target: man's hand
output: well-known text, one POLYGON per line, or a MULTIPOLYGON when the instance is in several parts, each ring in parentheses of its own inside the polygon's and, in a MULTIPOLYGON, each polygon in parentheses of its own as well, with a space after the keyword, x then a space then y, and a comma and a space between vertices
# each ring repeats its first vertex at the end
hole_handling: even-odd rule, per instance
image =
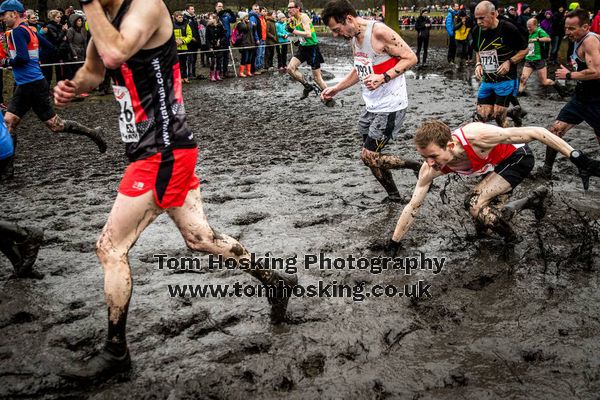
POLYGON ((76 83, 70 80, 64 80, 58 82, 54 89, 54 102, 57 107, 64 107, 68 105, 76 95, 77 87, 76 83))
POLYGON ((400 241, 394 241, 392 238, 387 245, 386 248, 386 255, 390 257, 396 257, 398 252, 402 249, 402 246, 400 241))
POLYGON ((499 75, 504 75, 509 72, 511 64, 509 60, 506 61, 500 65, 496 72, 499 75))
POLYGON ((321 93, 321 96, 322 100, 327 101, 332 99, 339 91, 337 88, 337 85, 334 86, 325 88, 321 93))
POLYGON ((566 74, 570 72, 566 67, 561 64, 560 69, 557 69, 555 73, 555 78, 563 80, 566 79, 566 74))
POLYGON ((479 81, 482 79, 483 73, 483 67, 481 64, 477 64, 475 68, 475 76, 478 81, 479 81))
POLYGON ((369 74, 371 75, 367 75, 364 79, 365 86, 370 90, 374 90, 381 86, 385 83, 385 80, 383 74, 369 74))
POLYGON ((591 176, 595 176, 600 177, 600 162, 596 160, 590 159, 587 155, 582 152, 578 150, 573 150, 569 158, 575 164, 578 169, 578 174, 582 180, 584 190, 588 190, 589 186, 589 180, 591 176))

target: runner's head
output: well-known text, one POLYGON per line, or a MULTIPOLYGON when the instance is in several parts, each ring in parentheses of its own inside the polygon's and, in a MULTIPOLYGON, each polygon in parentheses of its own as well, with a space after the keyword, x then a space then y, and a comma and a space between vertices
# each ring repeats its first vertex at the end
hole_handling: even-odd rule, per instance
POLYGON ((532 18, 527 21, 527 28, 529 33, 532 34, 538 27, 538 21, 536 18, 532 18))
POLYGON ((290 18, 294 18, 299 15, 300 15, 302 9, 302 5, 299 0, 295 0, 293 1, 289 1, 288 4, 288 13, 290 18))
POLYGON ((360 33, 359 28, 356 23, 357 14, 355 9, 348 0, 331 0, 326 5, 322 14, 322 20, 330 29, 334 37, 340 36, 347 40, 349 40, 356 36, 360 33))
POLYGON ((425 160, 428 165, 436 170, 439 170, 454 158, 454 149, 456 144, 452 139, 452 133, 449 127, 441 121, 435 120, 430 120, 423 123, 416 131, 414 139, 418 152, 425 160))
POLYGON ((494 29, 498 24, 497 13, 495 7, 491 2, 487 1, 483 1, 477 5, 475 9, 475 18, 479 27, 483 30, 494 29))
POLYGON ((0 6, 0 18, 6 25, 10 29, 11 29, 19 25, 22 21, 22 17, 25 10, 22 4, 17 0, 5 0, 0 6))
POLYGON ((589 14, 586 10, 580 9, 576 9, 576 10, 568 12, 565 17, 565 30, 566 34, 571 41, 578 41, 582 39, 589 31, 590 27, 589 18, 589 14))

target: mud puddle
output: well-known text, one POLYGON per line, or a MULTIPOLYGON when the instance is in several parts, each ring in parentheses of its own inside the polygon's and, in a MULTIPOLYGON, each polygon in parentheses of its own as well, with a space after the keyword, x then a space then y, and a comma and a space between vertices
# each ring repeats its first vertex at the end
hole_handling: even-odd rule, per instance
MULTIPOLYGON (((378 298, 294 298, 289 305, 291 324, 277 328, 270 326, 265 299, 170 298, 166 285, 251 283, 250 277, 232 270, 182 274, 159 269, 153 254, 190 255, 173 223, 163 215, 146 230, 130 253, 134 284, 127 335, 135 366, 128 380, 87 387, 76 386, 55 375, 61 364, 87 355, 101 344, 107 330, 101 271, 93 247, 111 207, 125 162, 117 133, 117 106, 109 100, 78 103, 60 114, 103 127, 112 135, 106 155, 98 155, 93 145, 67 136, 48 133, 30 114, 21 125, 16 180, 0 187, 1 217, 45 228, 46 239, 36 266, 46 277, 38 281, 9 279, 11 272, 7 260, 0 258, 0 395, 4 398, 277 398, 398 398, 402 399, 595 398, 600 389, 598 247, 600 182, 594 180, 585 194, 573 166, 564 158, 558 159, 548 214, 540 223, 527 210, 513 220, 524 241, 508 250, 497 239, 471 240, 475 230, 461 204, 474 180, 451 180, 448 186, 449 204, 440 202, 441 181, 434 188, 407 239, 403 257, 445 257, 445 265, 440 275, 425 271, 409 275, 396 271, 319 270, 298 265, 301 284, 327 282, 405 285, 421 280, 431 284, 432 299, 378 298)), ((185 86, 186 109, 201 148, 198 168, 207 214, 214 228, 239 238, 252 252, 287 257, 323 253, 328 257, 379 256, 403 207, 380 204, 385 193, 359 159, 360 142, 355 125, 363 103, 356 87, 340 94, 337 107, 327 109, 314 97, 300 102, 301 86, 276 73, 243 80, 229 79, 218 85, 205 81, 185 86)), ((387 149, 417 159, 411 140, 415 128, 427 118, 440 118, 454 127, 470 118, 476 100, 470 79, 449 78, 433 50, 431 72, 440 79, 408 79, 409 105, 403 138, 387 149)), ((533 95, 523 99, 528 124, 545 126, 552 122, 563 102, 533 95)), ((572 145, 600 159, 600 152, 591 128, 582 125, 567 134, 572 145)), ((349 58, 339 56, 350 50, 327 39, 323 49, 326 60, 338 58, 333 67, 344 69, 349 58)), ((413 174, 399 170, 393 174, 401 191, 409 196, 416 180, 413 174)), ((518 196, 542 183, 527 179, 514 193, 518 196)), ((537 160, 543 160, 544 147, 532 144, 537 160)))

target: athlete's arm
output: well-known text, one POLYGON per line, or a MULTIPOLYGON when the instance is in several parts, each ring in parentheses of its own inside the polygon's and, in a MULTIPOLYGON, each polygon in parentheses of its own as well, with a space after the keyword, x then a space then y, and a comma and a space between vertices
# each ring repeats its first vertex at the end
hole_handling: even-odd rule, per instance
POLYGON ((83 6, 97 51, 106 67, 115 69, 119 67, 147 44, 150 39, 157 31, 161 25, 155 21, 161 21, 164 2, 157 0, 134 0, 118 31, 108 19, 100 1, 93 1, 83 6))
POLYGON ((411 199, 407 205, 404 208, 396 226, 392 239, 393 241, 398 242, 403 238, 412 224, 416 215, 423 204, 433 179, 442 175, 442 172, 435 170, 426 163, 423 164, 420 170, 418 180, 411 199))
MULTIPOLYGON (((401 75, 413 66, 417 64, 417 58, 415 54, 403 39, 395 31, 383 24, 375 24, 373 27, 373 34, 374 40, 383 44, 383 51, 389 55, 399 59, 398 63, 392 68, 385 73, 393 79, 401 75)), ((385 83, 384 74, 374 74, 365 77, 365 85, 368 89, 373 90, 385 83)))
MULTIPOLYGON (((584 52, 586 63, 588 68, 582 71, 577 71, 571 72, 571 79, 583 81, 596 79, 600 79, 600 41, 592 37, 591 41, 588 37, 581 46, 584 52)), ((566 79, 566 74, 570 71, 561 65, 561 69, 556 71, 556 78, 561 79, 566 79)))
POLYGON ((307 38, 313 37, 312 36, 310 25, 310 19, 305 13, 301 14, 301 24, 302 22, 303 31, 301 31, 294 29, 292 33, 297 36, 301 36, 307 38))
POLYGON ((480 123, 471 123, 462 128, 468 139, 475 146, 485 149, 490 149, 499 144, 518 144, 527 143, 536 140, 558 151, 562 154, 568 157, 574 149, 566 142, 558 136, 541 127, 528 127, 502 128, 492 125, 480 123))
POLYGON ((95 38, 92 37, 86 51, 86 59, 83 65, 77 72, 73 80, 66 80, 58 82, 54 89, 54 101, 57 106, 65 106, 77 95, 85 92, 89 92, 100 85, 104 79, 105 73, 105 67, 95 47, 95 38))
POLYGON ((503 75, 507 74, 510 70, 511 64, 515 64, 515 65, 522 61, 524 58, 528 53, 528 48, 525 48, 525 49, 518 51, 514 56, 510 58, 500 65, 496 72, 499 75, 503 75))
POLYGON ((353 68, 351 72, 346 75, 339 83, 333 86, 328 87, 323 90, 320 97, 324 100, 329 100, 335 96, 338 93, 354 85, 359 82, 358 72, 353 68))
POLYGON ((11 33, 11 37, 13 41, 15 46, 16 54, 14 58, 9 58, 9 64, 13 67, 19 67, 27 64, 30 60, 28 49, 29 35, 25 28, 19 29, 13 29, 11 33))

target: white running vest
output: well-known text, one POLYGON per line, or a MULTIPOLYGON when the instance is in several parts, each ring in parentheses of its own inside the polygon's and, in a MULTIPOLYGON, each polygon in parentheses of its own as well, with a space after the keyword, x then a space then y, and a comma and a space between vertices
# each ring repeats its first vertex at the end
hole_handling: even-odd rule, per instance
POLYGON ((352 44, 354 56, 354 67, 357 72, 361 83, 362 95, 366 105, 366 110, 370 112, 393 112, 404 109, 408 106, 408 102, 405 77, 404 74, 400 75, 372 91, 366 88, 364 83, 364 78, 370 74, 381 74, 393 68, 397 63, 400 60, 387 54, 379 54, 374 51, 371 44, 373 27, 377 21, 368 21, 368 23, 362 46, 359 47, 355 38, 352 39, 352 44))

